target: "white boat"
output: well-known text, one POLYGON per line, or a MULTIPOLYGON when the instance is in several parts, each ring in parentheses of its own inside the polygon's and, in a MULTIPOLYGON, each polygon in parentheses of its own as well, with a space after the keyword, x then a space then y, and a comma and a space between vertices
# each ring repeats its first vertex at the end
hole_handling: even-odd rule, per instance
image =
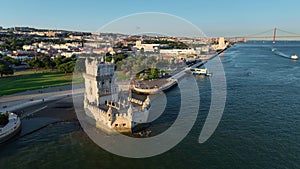
POLYGON ((292 55, 290 58, 293 60, 297 60, 298 58, 298 56, 296 55, 292 55))
POLYGON ((198 68, 191 68, 190 70, 193 74, 197 75, 201 75, 210 76, 213 74, 209 73, 208 74, 207 68, 202 68, 204 69, 198 68))

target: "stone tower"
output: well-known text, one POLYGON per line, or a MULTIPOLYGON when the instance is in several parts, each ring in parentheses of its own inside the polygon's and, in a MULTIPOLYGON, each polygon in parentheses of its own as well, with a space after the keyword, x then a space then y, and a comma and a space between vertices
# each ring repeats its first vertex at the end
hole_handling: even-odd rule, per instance
POLYGON ((118 97, 118 87, 114 70, 114 61, 110 62, 105 62, 103 56, 100 60, 93 58, 86 58, 85 62, 86 70, 84 74, 85 83, 84 106, 86 115, 90 117, 95 119, 96 123, 96 127, 101 128, 109 129, 110 131, 127 132, 132 132, 132 128, 141 123, 146 123, 148 118, 149 110, 151 103, 149 97, 144 101, 132 98, 131 95, 128 97, 118 97))
POLYGON ((104 105, 111 102, 117 101, 118 97, 118 87, 116 83, 116 76, 114 73, 114 63, 109 62, 105 62, 103 57, 100 61, 95 58, 93 59, 89 58, 85 60, 86 69, 86 73, 84 74, 85 82, 85 101, 89 104, 98 107, 101 105, 104 105))

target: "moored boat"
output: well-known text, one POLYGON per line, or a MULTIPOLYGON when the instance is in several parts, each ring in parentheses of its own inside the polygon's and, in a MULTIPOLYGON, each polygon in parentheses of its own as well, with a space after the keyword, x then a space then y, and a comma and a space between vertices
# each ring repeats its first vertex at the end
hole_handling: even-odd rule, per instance
POLYGON ((200 75, 211 76, 212 75, 210 72, 209 74, 207 68, 191 68, 190 71, 195 75, 200 75))

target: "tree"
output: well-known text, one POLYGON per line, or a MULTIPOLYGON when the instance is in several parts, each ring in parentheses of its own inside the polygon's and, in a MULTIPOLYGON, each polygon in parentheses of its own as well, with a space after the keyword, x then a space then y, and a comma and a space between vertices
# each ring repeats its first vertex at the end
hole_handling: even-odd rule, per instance
POLYGON ((107 62, 111 62, 112 61, 112 57, 111 56, 107 56, 106 58, 105 56, 105 61, 107 62))
POLYGON ((149 79, 155 79, 159 77, 159 70, 155 68, 151 68, 151 70, 149 74, 149 79))
POLYGON ((44 66, 44 68, 48 69, 52 69, 52 71, 55 66, 55 63, 52 61, 50 57, 41 56, 37 58, 39 59, 39 60, 43 62, 44 66))
POLYGON ((58 57, 56 57, 53 61, 55 64, 56 69, 59 65, 63 63, 62 59, 64 58, 60 56, 58 57))
POLYGON ((65 73, 65 74, 70 73, 71 73, 75 70, 74 69, 76 62, 74 61, 69 61, 71 62, 64 63, 58 66, 58 70, 65 73))
POLYGON ((62 64, 67 63, 76 59, 72 58, 67 58, 63 56, 61 57, 57 57, 52 61, 55 63, 55 67, 57 68, 62 64))
POLYGON ((0 76, 3 77, 3 75, 12 75, 14 73, 13 69, 9 66, 3 63, 0 63, 0 76))
POLYGON ((0 50, 5 50, 9 48, 9 45, 5 43, 4 43, 0 45, 0 50))
POLYGON ((62 59, 62 63, 67 63, 71 61, 73 61, 73 59, 69 57, 70 58, 64 58, 62 59))
POLYGON ((0 111, 0 126, 5 126, 9 121, 9 114, 7 113, 2 114, 0 111))
POLYGON ((11 64, 13 64, 17 66, 21 64, 21 61, 18 60, 10 57, 8 56, 4 56, 3 59, 4 60, 10 63, 11 64))
POLYGON ((72 54, 71 59, 75 60, 77 57, 77 55, 76 54, 72 54))
POLYGON ((7 44, 6 48, 9 50, 18 50, 22 49, 23 45, 25 45, 25 40, 21 38, 9 37, 11 38, 6 39, 5 43, 7 44))
POLYGON ((28 64, 29 66, 37 70, 41 68, 44 68, 45 66, 44 62, 40 61, 42 60, 36 59, 34 59, 28 62, 28 64))

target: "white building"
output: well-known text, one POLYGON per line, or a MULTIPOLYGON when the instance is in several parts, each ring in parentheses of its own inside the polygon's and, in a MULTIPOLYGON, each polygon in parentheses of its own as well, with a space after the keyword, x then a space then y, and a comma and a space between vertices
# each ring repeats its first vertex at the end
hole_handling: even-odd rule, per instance
POLYGON ((37 49, 37 46, 33 45, 23 45, 23 50, 32 50, 37 49))
POLYGON ((134 47, 140 50, 142 50, 143 48, 144 52, 154 52, 158 50, 160 46, 160 44, 142 44, 142 42, 140 41, 136 41, 136 45, 134 47))
POLYGON ((160 49, 160 54, 169 55, 177 55, 175 56, 182 55, 193 55, 200 54, 200 51, 193 49, 160 49))

